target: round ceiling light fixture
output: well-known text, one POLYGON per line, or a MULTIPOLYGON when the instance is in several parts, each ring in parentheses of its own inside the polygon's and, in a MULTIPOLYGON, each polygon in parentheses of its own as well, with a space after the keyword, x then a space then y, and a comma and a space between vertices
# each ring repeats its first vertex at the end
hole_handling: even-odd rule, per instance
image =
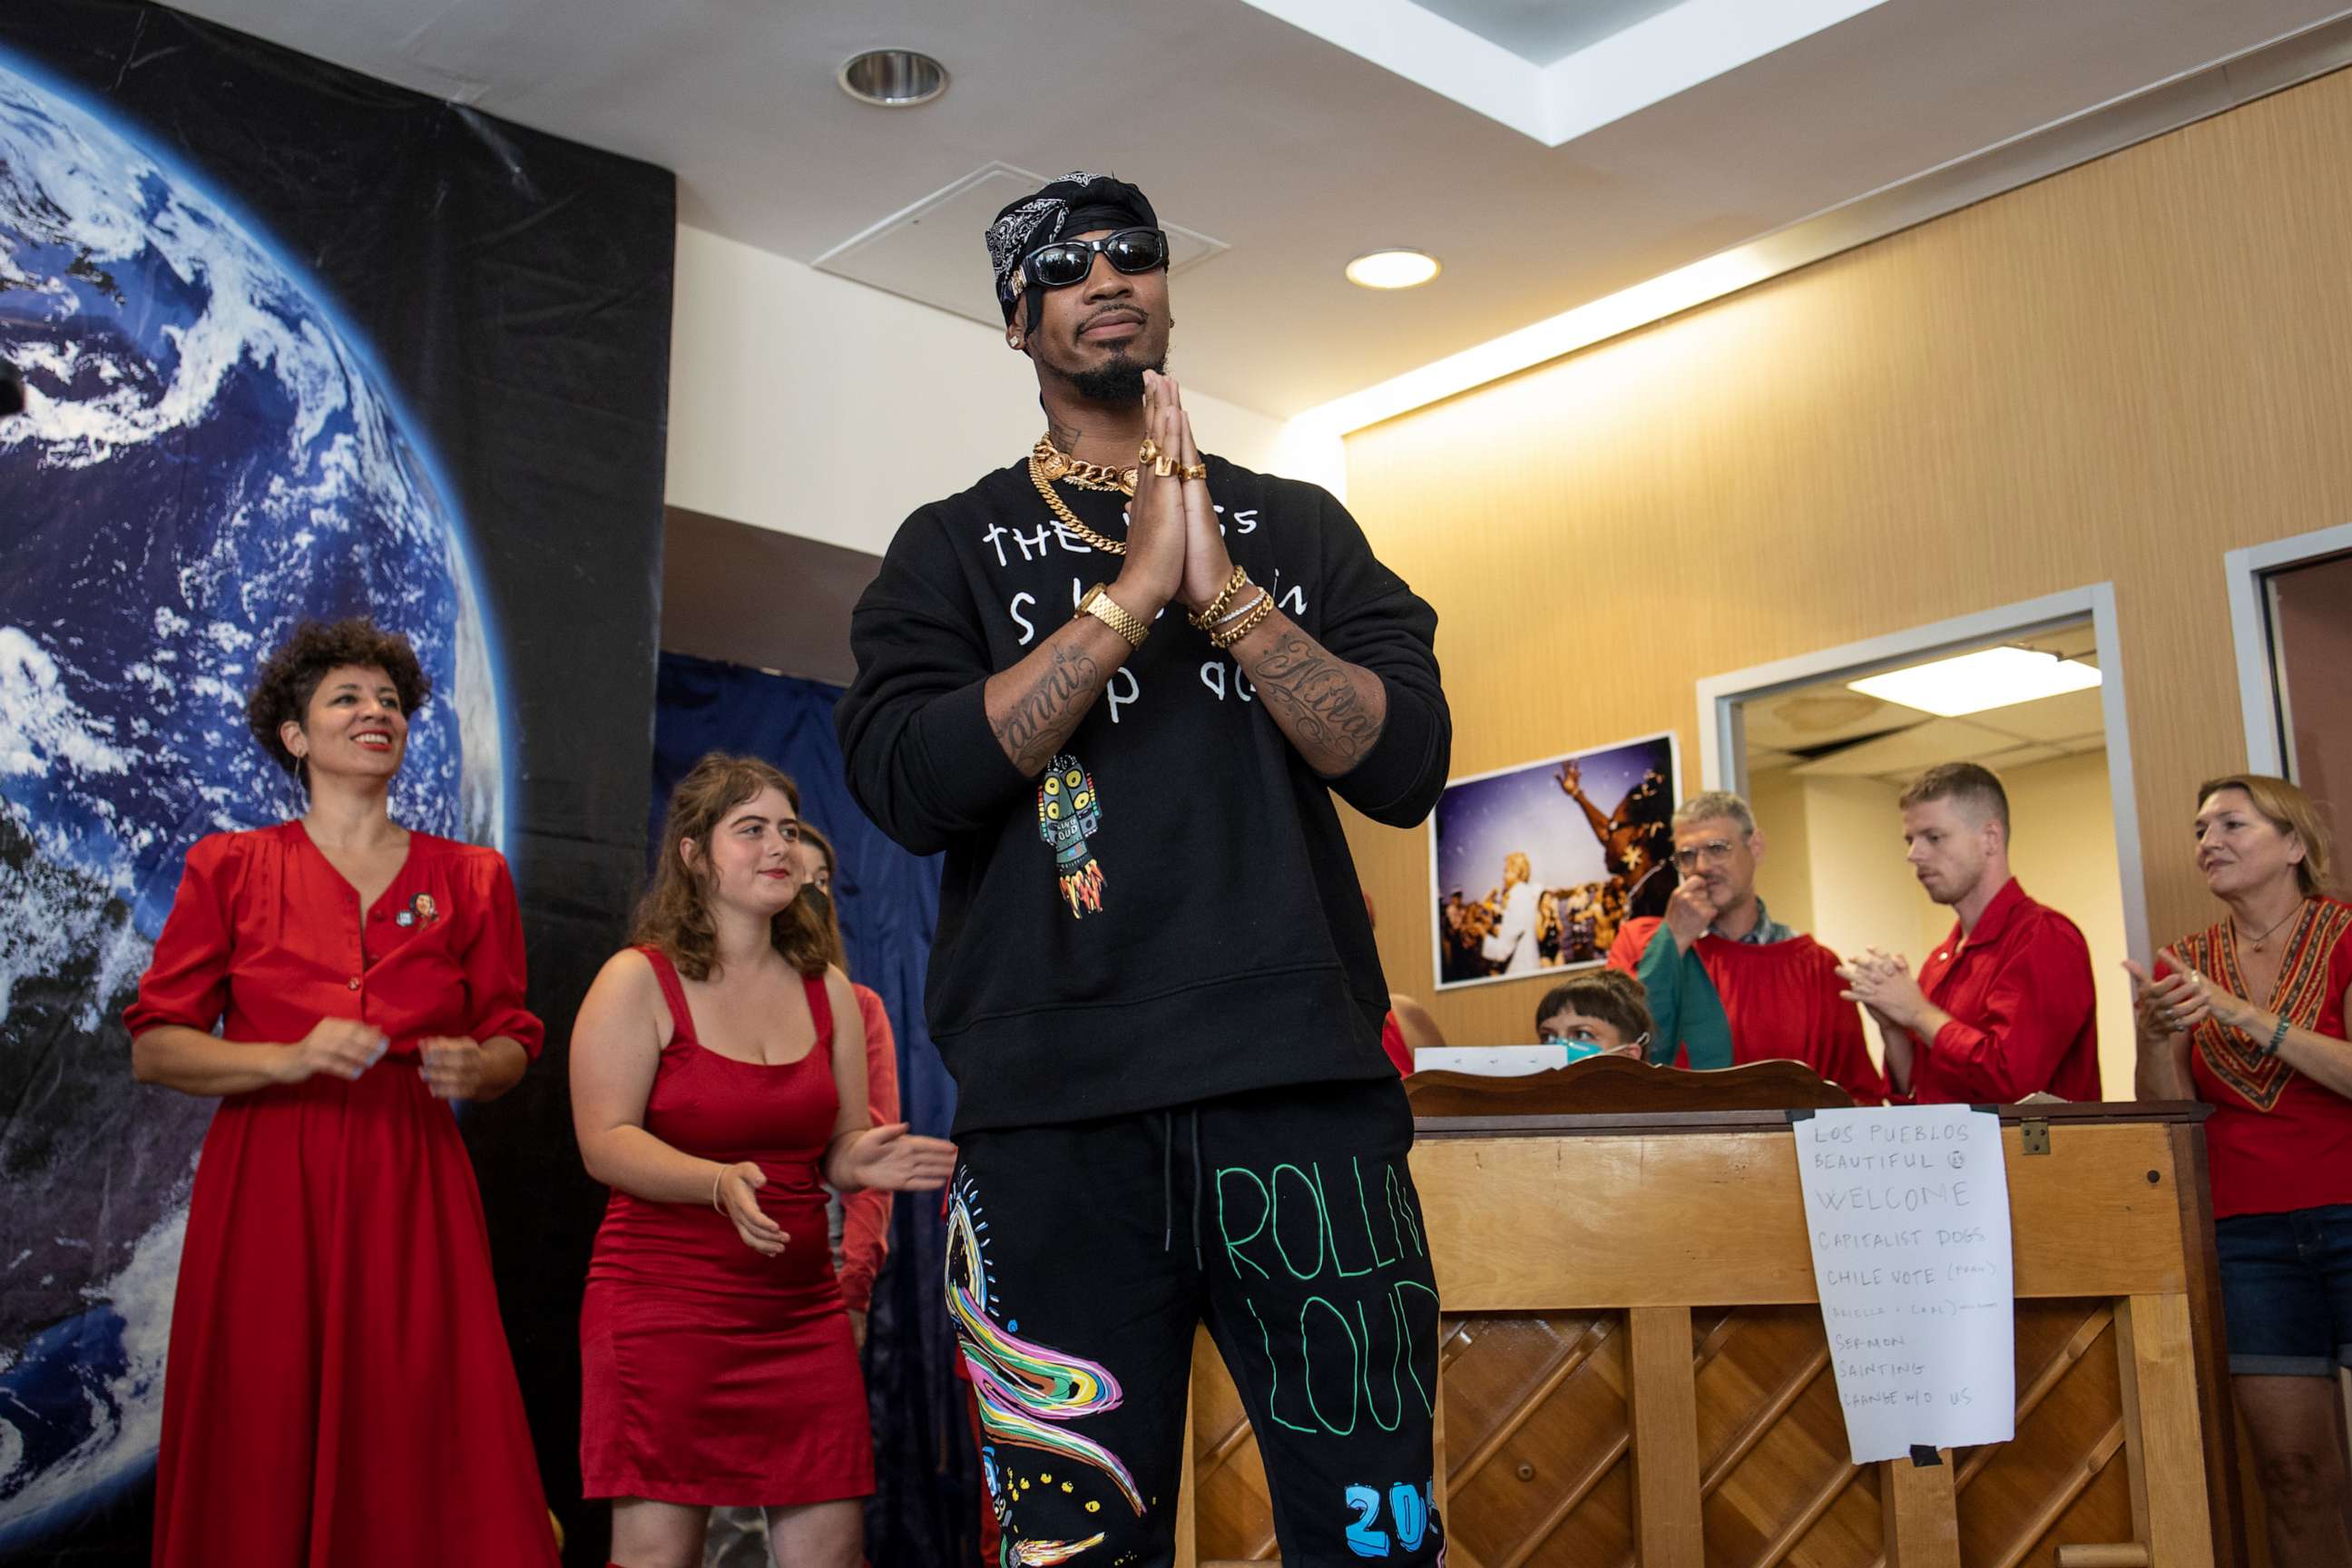
POLYGON ((1344 272, 1349 280, 1363 288, 1380 289, 1400 289, 1419 286, 1436 277, 1441 266, 1434 257, 1416 249, 1398 247, 1376 250, 1359 257, 1349 263, 1344 272))
POLYGON ((946 90, 950 74, 937 58, 917 51, 902 49, 882 49, 862 52, 845 62, 836 78, 845 92, 862 103, 888 108, 914 107, 935 100, 946 90))

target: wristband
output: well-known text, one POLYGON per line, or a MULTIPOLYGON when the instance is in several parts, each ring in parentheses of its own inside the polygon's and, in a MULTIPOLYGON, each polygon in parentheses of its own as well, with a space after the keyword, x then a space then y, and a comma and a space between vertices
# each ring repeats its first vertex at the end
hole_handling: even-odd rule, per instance
POLYGON ((2289 1018, 2283 1013, 2278 1018, 2275 1026, 2268 1040, 2260 1049, 2260 1054, 2266 1058, 2274 1058, 2291 1026, 2289 1018))

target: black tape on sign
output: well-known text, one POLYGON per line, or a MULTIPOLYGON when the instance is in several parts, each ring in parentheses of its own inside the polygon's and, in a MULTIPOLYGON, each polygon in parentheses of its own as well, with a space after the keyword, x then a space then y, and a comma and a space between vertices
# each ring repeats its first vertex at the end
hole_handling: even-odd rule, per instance
POLYGON ((1792 1125, 1802 1121, 1813 1119, 1816 1113, 1815 1108, 1790 1108, 1785 1111, 1787 1121, 1792 1125))
POLYGON ((1910 1451, 1911 1461, 1915 1468, 1934 1468, 1942 1465, 1939 1450, 1932 1445, 1912 1445, 1910 1451))

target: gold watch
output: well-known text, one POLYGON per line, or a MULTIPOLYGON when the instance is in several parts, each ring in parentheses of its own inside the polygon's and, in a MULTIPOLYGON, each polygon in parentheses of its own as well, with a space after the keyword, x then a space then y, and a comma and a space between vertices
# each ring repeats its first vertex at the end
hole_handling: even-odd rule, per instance
POLYGON ((1098 583, 1087 590, 1079 602, 1077 614, 1091 616, 1101 621, 1126 640, 1132 648, 1139 648, 1150 633, 1150 626, 1122 607, 1110 596, 1105 584, 1098 583))

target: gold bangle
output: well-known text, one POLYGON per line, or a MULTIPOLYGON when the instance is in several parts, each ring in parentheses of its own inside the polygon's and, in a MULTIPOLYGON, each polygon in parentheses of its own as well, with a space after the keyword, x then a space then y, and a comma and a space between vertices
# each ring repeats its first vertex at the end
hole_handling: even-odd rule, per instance
POLYGON ((1235 597, 1250 582, 1245 570, 1237 563, 1224 585, 1216 597, 1199 613, 1189 617, 1190 624, 1197 629, 1208 630, 1225 616, 1235 597))
POLYGON ((1097 618, 1126 640, 1131 648, 1140 648, 1149 634, 1150 626, 1117 603, 1109 595, 1105 584, 1098 584, 1089 589, 1080 602, 1077 613, 1097 618))
POLYGON ((1273 595, 1261 589, 1260 596, 1230 629, 1214 634, 1209 639, 1213 647, 1220 651, 1228 650, 1253 632, 1269 616, 1275 607, 1273 595))
POLYGON ((715 1174, 710 1205, 723 1215, 726 1212, 721 1205, 719 1196, 720 1189, 729 1168, 722 1164, 715 1174))

